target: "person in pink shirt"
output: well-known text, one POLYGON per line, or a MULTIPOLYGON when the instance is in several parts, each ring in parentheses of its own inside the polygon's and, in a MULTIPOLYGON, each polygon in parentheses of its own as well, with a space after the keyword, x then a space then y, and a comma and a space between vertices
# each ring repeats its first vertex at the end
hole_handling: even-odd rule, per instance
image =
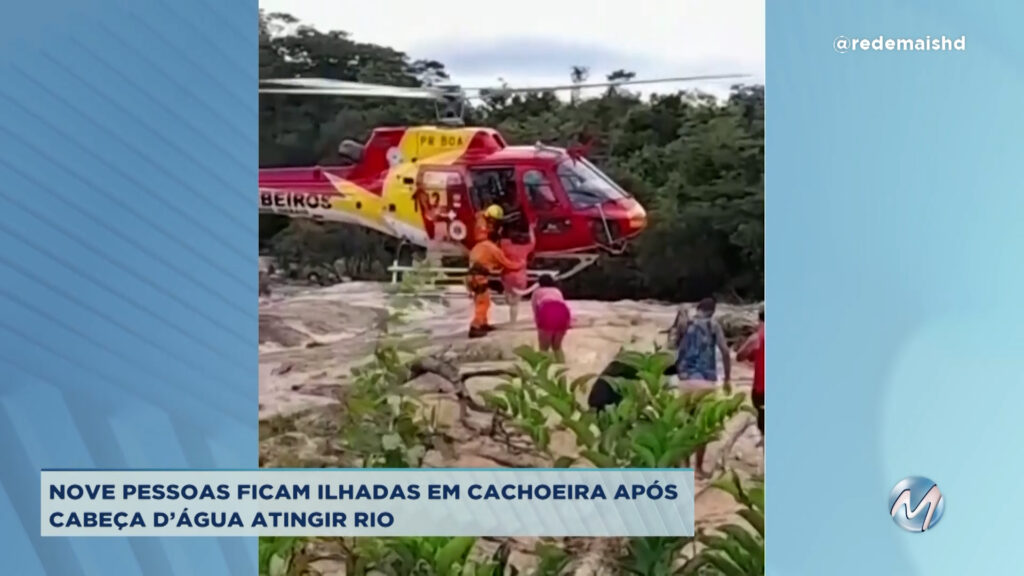
POLYGON ((513 271, 506 270, 502 277, 506 299, 509 308, 510 322, 514 324, 518 319, 518 308, 523 294, 527 288, 528 280, 526 264, 535 247, 535 240, 532 231, 526 233, 520 232, 513 234, 511 238, 503 239, 500 246, 507 259, 521 265, 520 269, 513 271))
POLYGON ((562 293, 550 275, 544 275, 539 278, 539 285, 533 294, 531 302, 538 335, 539 349, 544 352, 553 352, 556 360, 564 363, 564 354, 562 348, 563 340, 571 325, 571 313, 562 293))

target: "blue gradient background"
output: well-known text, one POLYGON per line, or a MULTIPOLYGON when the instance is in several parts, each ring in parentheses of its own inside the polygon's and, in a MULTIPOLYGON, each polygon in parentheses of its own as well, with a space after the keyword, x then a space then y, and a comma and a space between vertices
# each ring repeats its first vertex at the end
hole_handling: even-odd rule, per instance
POLYGON ((257 464, 257 209, 252 200, 257 184, 257 3, 253 0, 38 0, 6 4, 0 22, 0 459, 0 537, 4 575, 34 576, 218 574, 248 576, 256 573, 256 539, 41 539, 39 522, 39 469, 46 467, 256 468, 257 464))
POLYGON ((1021 308, 1024 273, 1024 193, 1022 189, 1024 54, 1019 28, 1024 9, 1019 3, 876 1, 769 3, 767 15, 767 166, 766 263, 771 339, 767 474, 768 576, 1018 574, 1016 521, 1024 499, 1018 486, 1024 473, 1019 447, 1024 439, 1022 367, 1024 313, 1021 308), (909 474, 928 476, 942 488, 947 504, 941 524, 925 534, 905 533, 887 515, 887 497, 894 484, 909 474), (967 36, 965 53, 836 53, 831 46, 835 36, 967 36))

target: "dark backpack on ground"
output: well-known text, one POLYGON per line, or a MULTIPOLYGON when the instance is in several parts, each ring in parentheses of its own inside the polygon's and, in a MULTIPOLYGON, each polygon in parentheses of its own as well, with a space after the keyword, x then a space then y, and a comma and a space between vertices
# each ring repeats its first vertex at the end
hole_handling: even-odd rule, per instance
POLYGON ((606 406, 618 404, 622 398, 610 383, 608 378, 635 378, 638 370, 617 360, 613 360, 598 377, 591 389, 588 398, 588 404, 592 411, 600 411, 606 406))
MULTIPOLYGON (((618 360, 613 360, 598 377, 591 389, 588 398, 588 404, 591 410, 598 411, 610 405, 617 405, 622 399, 621 395, 617 392, 611 384, 610 379, 614 378, 635 379, 639 372, 633 367, 618 360)), ((666 369, 665 374, 670 375, 676 374, 674 365, 666 369)))

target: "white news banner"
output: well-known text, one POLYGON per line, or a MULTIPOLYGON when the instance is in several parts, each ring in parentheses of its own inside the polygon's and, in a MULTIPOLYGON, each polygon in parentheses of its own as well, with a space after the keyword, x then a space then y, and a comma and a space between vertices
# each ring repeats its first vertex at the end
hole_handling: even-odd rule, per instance
POLYGON ((493 469, 315 470, 203 471, 139 471, 43 470, 41 474, 41 535, 74 537, 207 536, 396 536, 609 537, 692 536, 694 532, 694 473, 687 469, 493 469))

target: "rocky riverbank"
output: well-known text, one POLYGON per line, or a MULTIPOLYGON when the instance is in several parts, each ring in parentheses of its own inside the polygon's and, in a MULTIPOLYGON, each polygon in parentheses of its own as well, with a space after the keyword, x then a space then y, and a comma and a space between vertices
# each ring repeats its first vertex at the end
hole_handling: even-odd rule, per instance
MULTIPOLYGON (((371 283, 350 283, 315 289, 278 287, 260 303, 260 466, 275 467, 331 467, 338 462, 338 414, 352 368, 366 361, 387 315, 388 296, 383 285, 371 283)), ((466 335, 471 303, 460 289, 426 295, 426 304, 406 318, 405 329, 429 335, 429 346, 424 352, 444 359, 464 375, 505 369, 515 361, 515 348, 536 343, 529 306, 524 306, 517 324, 508 323, 507 307, 496 304, 492 321, 499 329, 484 339, 468 340, 466 335)), ((622 301, 616 302, 573 301, 574 326, 564 344, 570 377, 600 373, 621 349, 648 350, 665 342, 665 332, 674 320, 678 306, 649 302, 622 301)), ((428 451, 423 465, 433 467, 540 467, 552 465, 534 455, 512 451, 480 431, 488 428, 487 414, 464 414, 453 381, 427 372, 410 383, 428 409, 433 410, 450 445, 428 451)), ((749 474, 763 472, 763 451, 756 446, 759 436, 751 416, 744 412, 729 424, 722 440, 709 446, 707 460, 749 474)), ((698 482, 697 526, 716 525, 731 518, 736 508, 731 498, 698 482)), ((731 340, 739 340, 756 326, 756 306, 723 306, 719 313, 731 340)), ((466 377, 461 384, 474 400, 502 381, 494 376, 466 377)), ((532 541, 513 542, 513 563, 525 566, 531 563, 532 541)), ((554 433, 551 446, 559 453, 571 453, 576 449, 569 433, 554 433)), ((734 369, 733 383, 741 390, 750 388, 750 367, 739 363, 734 369)), ((612 544, 588 540, 571 544, 600 550, 612 544)))

